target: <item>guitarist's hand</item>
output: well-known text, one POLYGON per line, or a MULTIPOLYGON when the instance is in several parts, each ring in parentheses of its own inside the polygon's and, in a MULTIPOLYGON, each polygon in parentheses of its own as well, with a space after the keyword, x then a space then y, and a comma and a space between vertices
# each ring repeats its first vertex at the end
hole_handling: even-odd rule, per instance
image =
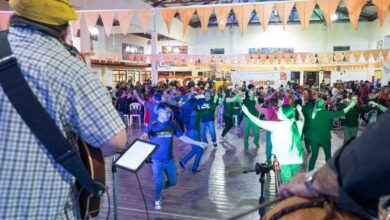
POLYGON ((281 195, 295 195, 310 198, 314 198, 326 195, 326 196, 337 197, 339 196, 339 191, 340 187, 337 180, 337 175, 329 166, 325 165, 325 166, 318 170, 315 176, 312 187, 319 193, 312 193, 306 188, 305 183, 305 174, 299 174, 294 177, 289 183, 281 185, 280 187, 281 195))
POLYGON ((305 185, 305 173, 299 173, 289 182, 280 186, 280 196, 284 196, 286 197, 294 195, 307 198, 314 198, 319 197, 319 194, 314 194, 308 191, 305 185))

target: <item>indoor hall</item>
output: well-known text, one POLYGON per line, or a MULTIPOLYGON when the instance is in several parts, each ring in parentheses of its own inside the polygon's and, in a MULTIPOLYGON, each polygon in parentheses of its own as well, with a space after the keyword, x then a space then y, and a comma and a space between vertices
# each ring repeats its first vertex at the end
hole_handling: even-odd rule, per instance
MULTIPOLYGON (((390 77, 390 31, 389 0, 253 0, 249 1, 145 0, 0 0, 0 32, 0 53, 0 219, 227 219, 256 207, 263 186, 265 201, 288 195, 295 195, 266 208, 270 215, 285 203, 296 199, 325 208, 319 217, 309 214, 298 219, 331 219, 341 212, 366 218, 386 219, 390 205, 389 135, 390 77), (256 168, 265 172, 263 185, 259 181, 261 176, 249 171, 256 168), (91 198, 87 192, 102 195, 101 199, 91 198), (280 169, 277 176, 271 169, 280 169), (277 192, 277 187, 284 189, 283 193, 277 192)), ((260 219, 256 211, 240 219, 260 219)), ((278 214, 292 209, 289 205, 278 214)))

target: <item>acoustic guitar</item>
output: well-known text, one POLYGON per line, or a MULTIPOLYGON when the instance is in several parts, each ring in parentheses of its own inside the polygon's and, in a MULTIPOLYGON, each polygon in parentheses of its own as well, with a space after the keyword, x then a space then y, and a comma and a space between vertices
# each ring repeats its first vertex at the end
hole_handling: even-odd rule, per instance
MULTIPOLYGON (((98 149, 91 146, 79 139, 78 143, 80 155, 83 162, 85 166, 89 172, 93 180, 100 183, 105 186, 106 184, 105 161, 102 152, 98 149)), ((77 187, 80 193, 79 198, 79 202, 81 217, 81 219, 87 219, 89 216, 94 217, 98 215, 100 210, 101 201, 102 197, 95 197, 86 190, 82 190, 81 184, 77 183, 77 187)))

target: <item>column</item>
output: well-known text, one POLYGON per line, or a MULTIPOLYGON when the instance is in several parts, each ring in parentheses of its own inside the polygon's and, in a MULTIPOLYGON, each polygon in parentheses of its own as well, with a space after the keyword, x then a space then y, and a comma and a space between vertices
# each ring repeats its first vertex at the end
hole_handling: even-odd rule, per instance
POLYGON ((158 72, 157 53, 157 39, 158 41, 157 35, 156 22, 157 12, 158 12, 157 8, 153 8, 153 29, 151 33, 151 56, 155 58, 153 59, 151 59, 151 77, 152 85, 157 85, 158 81, 158 72))
POLYGON ((304 85, 304 71, 300 71, 300 83, 298 84, 303 85, 304 85))

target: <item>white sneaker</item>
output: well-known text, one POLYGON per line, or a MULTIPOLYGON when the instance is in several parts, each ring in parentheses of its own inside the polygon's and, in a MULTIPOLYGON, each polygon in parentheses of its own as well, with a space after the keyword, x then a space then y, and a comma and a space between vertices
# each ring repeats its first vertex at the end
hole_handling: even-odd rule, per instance
POLYGON ((161 210, 162 209, 161 205, 161 201, 159 199, 158 201, 154 201, 154 209, 159 210, 161 210))

